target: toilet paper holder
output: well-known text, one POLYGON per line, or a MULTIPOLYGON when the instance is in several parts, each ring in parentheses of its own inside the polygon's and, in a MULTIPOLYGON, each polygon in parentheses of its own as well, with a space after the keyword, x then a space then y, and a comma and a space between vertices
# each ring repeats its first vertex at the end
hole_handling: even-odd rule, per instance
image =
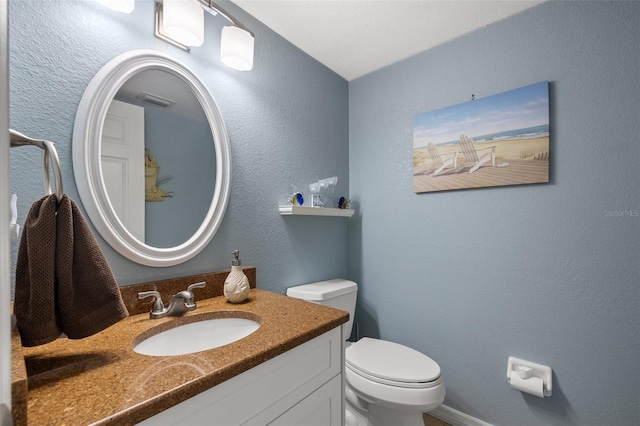
POLYGON ((512 375, 518 375, 520 379, 527 380, 534 378, 542 379, 543 384, 543 394, 546 398, 552 396, 552 370, 550 366, 535 363, 514 357, 509 356, 508 359, 507 380, 512 386, 512 375))

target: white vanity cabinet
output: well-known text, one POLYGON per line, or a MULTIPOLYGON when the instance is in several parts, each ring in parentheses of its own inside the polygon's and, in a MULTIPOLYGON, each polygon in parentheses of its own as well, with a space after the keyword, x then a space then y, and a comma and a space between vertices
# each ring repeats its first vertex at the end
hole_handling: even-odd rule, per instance
POLYGON ((284 353, 140 423, 142 425, 289 425, 323 426, 344 424, 343 385, 344 351, 341 326, 330 331, 284 353))

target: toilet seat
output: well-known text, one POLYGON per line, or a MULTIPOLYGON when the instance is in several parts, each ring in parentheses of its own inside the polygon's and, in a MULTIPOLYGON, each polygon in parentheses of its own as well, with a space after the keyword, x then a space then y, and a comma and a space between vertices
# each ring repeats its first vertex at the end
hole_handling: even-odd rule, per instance
POLYGON ((427 356, 413 349, 397 343, 365 337, 350 345, 346 351, 346 368, 359 376, 380 384, 404 388, 419 389, 431 388, 440 384, 441 370, 437 363, 427 356))
MULTIPOLYGON (((420 413, 429 411, 439 406, 443 402, 446 392, 440 369, 437 363, 427 356, 415 350, 399 344, 377 339, 363 338, 357 342, 353 343, 346 349, 345 360, 345 377, 347 385, 352 388, 357 396, 372 404, 382 406, 405 413, 420 413)), ((417 419, 421 421, 422 417, 418 414, 417 419)))

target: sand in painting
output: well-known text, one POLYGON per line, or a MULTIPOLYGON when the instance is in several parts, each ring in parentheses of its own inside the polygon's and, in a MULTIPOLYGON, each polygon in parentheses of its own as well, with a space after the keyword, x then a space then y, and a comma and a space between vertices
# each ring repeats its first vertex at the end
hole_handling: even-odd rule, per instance
MULTIPOLYGON (((475 145, 478 150, 492 146, 496 146, 496 163, 507 162, 510 160, 533 160, 539 158, 549 151, 549 136, 544 137, 521 139, 508 139, 496 141, 480 142, 476 142, 475 145)), ((433 166, 431 159, 426 148, 414 149, 413 156, 414 174, 427 170, 433 166)), ((437 147, 440 155, 458 152, 458 163, 462 164, 464 160, 459 144, 437 147)), ((479 151, 480 155, 491 151, 489 150, 479 151)))

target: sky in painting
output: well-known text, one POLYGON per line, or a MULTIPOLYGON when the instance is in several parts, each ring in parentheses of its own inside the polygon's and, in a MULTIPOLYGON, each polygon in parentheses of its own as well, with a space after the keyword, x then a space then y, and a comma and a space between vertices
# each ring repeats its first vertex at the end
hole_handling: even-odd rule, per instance
POLYGON ((436 145, 459 140, 460 134, 465 134, 471 138, 494 133, 549 124, 549 105, 548 82, 545 81, 510 91, 425 113, 415 116, 413 130, 414 149, 426 146, 430 142, 436 145))

